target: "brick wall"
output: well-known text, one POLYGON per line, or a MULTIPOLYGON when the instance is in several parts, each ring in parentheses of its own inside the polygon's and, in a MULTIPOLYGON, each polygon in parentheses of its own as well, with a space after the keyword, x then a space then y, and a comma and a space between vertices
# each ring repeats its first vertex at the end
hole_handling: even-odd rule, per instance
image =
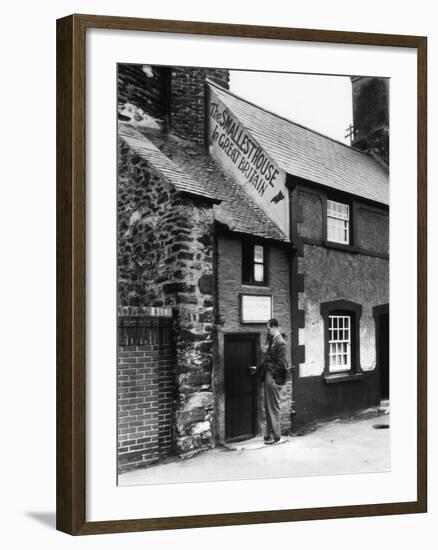
POLYGON ((206 91, 205 78, 212 78, 220 81, 224 86, 228 87, 229 77, 229 71, 225 69, 171 67, 170 113, 170 118, 172 131, 180 136, 198 143, 204 143, 205 138, 206 118, 206 106, 205 95, 206 91))
POLYGON ((125 308, 119 314, 118 374, 117 378, 118 392, 118 471, 122 472, 137 467, 147 466, 170 454, 172 450, 172 414, 175 378, 174 356, 172 346, 170 319, 144 317, 143 308, 125 308))

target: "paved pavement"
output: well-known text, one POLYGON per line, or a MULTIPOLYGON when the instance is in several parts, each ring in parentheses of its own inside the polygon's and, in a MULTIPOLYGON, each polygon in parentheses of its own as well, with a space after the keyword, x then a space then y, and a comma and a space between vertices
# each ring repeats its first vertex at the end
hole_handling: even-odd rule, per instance
POLYGON ((132 471, 119 476, 119 486, 153 484, 266 478, 266 472, 270 473, 269 477, 282 477, 379 472, 390 470, 390 429, 379 429, 375 426, 389 426, 389 413, 378 416, 333 421, 322 425, 314 431, 302 436, 283 437, 281 443, 270 446, 263 445, 263 438, 255 438, 239 444, 216 448, 185 460, 176 458, 171 458, 160 464, 146 468, 132 471))

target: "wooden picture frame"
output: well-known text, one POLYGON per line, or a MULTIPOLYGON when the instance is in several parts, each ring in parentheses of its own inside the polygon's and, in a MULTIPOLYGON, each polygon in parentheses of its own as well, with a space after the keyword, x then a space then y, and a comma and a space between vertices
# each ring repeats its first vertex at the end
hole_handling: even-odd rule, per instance
POLYGON ((87 15, 71 15, 57 21, 57 529, 75 535, 185 528, 281 522, 427 512, 427 386, 426 369, 427 361, 426 258, 427 236, 427 41, 426 37, 270 27, 87 15), (86 179, 85 175, 86 157, 85 134, 86 120, 85 97, 86 63, 86 31, 91 28, 200 35, 300 41, 333 44, 371 45, 415 49, 417 53, 417 144, 417 214, 418 218, 417 259, 417 332, 417 499, 413 501, 281 510, 275 510, 90 522, 86 520, 86 313, 86 179))

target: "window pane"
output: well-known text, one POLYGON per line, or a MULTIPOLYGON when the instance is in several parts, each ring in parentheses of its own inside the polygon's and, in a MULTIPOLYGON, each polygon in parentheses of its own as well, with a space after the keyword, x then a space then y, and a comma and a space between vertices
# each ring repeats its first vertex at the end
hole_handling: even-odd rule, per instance
POLYGON ((254 261, 257 263, 263 263, 264 259, 264 255, 263 253, 264 251, 263 246, 259 245, 255 245, 254 248, 254 261))
POLYGON ((328 240, 345 244, 349 244, 349 205, 328 200, 327 203, 327 236, 328 240))
POLYGON ((266 282, 265 254, 265 248, 263 245, 255 244, 248 240, 242 240, 242 282, 245 284, 258 284, 266 282))
POLYGON ((329 200, 327 202, 327 214, 332 217, 345 220, 349 220, 349 205, 329 200))
POLYGON ((245 241, 243 241, 242 256, 242 283, 250 283, 251 281, 253 261, 252 255, 252 246, 245 241))
POLYGON ((351 367, 350 354, 351 340, 351 325, 350 316, 346 315, 331 315, 328 320, 329 322, 329 368, 330 372, 337 372, 349 370, 351 367))
POLYGON ((264 280, 264 268, 263 264, 254 264, 254 281, 257 282, 263 282, 264 280))
POLYGON ((349 244, 349 231, 348 222, 331 218, 328 218, 327 235, 328 240, 345 244, 349 244))

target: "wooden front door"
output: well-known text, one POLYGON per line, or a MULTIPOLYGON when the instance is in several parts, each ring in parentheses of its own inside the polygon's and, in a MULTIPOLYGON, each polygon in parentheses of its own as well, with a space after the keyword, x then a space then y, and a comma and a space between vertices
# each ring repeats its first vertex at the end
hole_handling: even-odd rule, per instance
POLYGON ((373 315, 375 319, 376 333, 376 357, 378 372, 380 375, 380 395, 381 399, 388 399, 390 390, 389 385, 390 379, 390 375, 389 371, 390 367, 389 362, 390 335, 389 324, 389 304, 386 304, 373 307, 373 315))
POLYGON ((233 441, 247 439, 253 437, 256 432, 256 377, 249 374, 249 366, 257 363, 256 337, 251 335, 237 335, 235 336, 226 336, 224 357, 225 361, 225 437, 226 441, 233 441))

